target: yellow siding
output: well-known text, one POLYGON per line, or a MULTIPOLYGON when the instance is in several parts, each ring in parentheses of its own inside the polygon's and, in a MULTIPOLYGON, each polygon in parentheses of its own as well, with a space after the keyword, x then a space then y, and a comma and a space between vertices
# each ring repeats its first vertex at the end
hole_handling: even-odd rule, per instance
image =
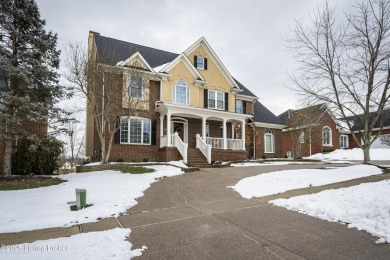
POLYGON ((173 102, 173 87, 177 81, 177 80, 182 79, 186 81, 187 85, 190 89, 190 104, 191 106, 203 108, 204 93, 203 88, 225 92, 229 93, 229 112, 235 112, 235 95, 231 91, 231 86, 213 61, 201 45, 199 47, 189 54, 188 58, 192 64, 195 55, 207 58, 207 70, 198 69, 198 71, 207 82, 203 87, 195 86, 195 81, 196 79, 182 61, 169 71, 170 76, 168 80, 162 81, 162 91, 161 98, 163 102, 173 102))
POLYGON ((190 90, 190 105, 196 107, 203 107, 203 101, 199 97, 203 90, 199 87, 194 85, 196 78, 192 74, 184 63, 181 60, 176 66, 169 71, 170 76, 168 80, 162 81, 162 93, 161 98, 163 102, 173 102, 173 88, 177 81, 181 79, 185 81, 190 90))

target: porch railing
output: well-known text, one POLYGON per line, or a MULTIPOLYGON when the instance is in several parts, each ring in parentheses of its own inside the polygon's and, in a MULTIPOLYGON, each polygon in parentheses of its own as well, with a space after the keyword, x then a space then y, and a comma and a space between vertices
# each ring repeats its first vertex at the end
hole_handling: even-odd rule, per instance
POLYGON ((219 149, 223 149, 224 139, 222 138, 206 137, 205 140, 206 140, 206 144, 210 145, 213 147, 211 148, 219 149))
POLYGON ((241 150, 245 149, 243 147, 243 140, 241 139, 227 139, 227 149, 237 150, 241 150))
MULTIPOLYGON (((206 137, 205 139, 207 144, 211 145, 213 149, 224 149, 223 145, 224 143, 224 139, 222 138, 206 137)), ((243 140, 241 139, 227 139, 227 145, 226 149, 239 150, 244 150, 243 145, 243 140)))
POLYGON ((210 144, 206 144, 200 136, 199 134, 196 134, 196 148, 197 148, 204 154, 207 159, 207 161, 210 165, 211 161, 211 152, 212 146, 210 144))
POLYGON ((175 146, 178 150, 179 151, 183 158, 183 162, 186 163, 187 163, 187 156, 188 144, 184 143, 179 136, 177 132, 175 132, 174 136, 173 134, 172 142, 173 146, 175 146))

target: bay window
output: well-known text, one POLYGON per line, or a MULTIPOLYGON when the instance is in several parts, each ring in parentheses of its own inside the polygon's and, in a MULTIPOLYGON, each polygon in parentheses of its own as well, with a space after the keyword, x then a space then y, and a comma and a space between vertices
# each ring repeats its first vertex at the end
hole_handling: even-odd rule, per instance
POLYGON ((122 144, 141 144, 150 145, 151 137, 151 121, 145 118, 131 117, 126 123, 127 117, 121 117, 120 142, 122 144))

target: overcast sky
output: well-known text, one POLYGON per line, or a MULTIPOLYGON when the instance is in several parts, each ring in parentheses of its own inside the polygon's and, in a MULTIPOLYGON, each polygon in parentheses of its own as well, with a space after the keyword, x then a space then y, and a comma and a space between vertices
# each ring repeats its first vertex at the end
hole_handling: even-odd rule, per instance
MULTIPOLYGON (((308 13, 319 5, 323 5, 324 0, 223 0, 219 1, 203 0, 150 0, 146 1, 124 0, 65 0, 36 0, 42 16, 47 22, 47 29, 57 33, 59 37, 58 48, 63 49, 71 41, 87 43, 88 32, 92 30, 105 36, 177 53, 181 53, 201 37, 204 36, 230 73, 259 97, 262 103, 277 115, 290 108, 296 108, 298 99, 288 88, 291 84, 288 75, 294 73, 293 69, 295 64, 287 50, 284 39, 288 38, 294 23, 294 19, 308 19, 308 13)), ((330 0, 330 5, 337 5, 338 10, 350 12, 352 0, 330 0)))

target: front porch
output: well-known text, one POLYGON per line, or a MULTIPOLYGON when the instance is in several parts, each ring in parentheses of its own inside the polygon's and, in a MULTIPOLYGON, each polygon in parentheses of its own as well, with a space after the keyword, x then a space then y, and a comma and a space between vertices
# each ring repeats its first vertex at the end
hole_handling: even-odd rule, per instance
POLYGON ((216 110, 205 109, 169 104, 160 104, 156 110, 160 115, 160 148, 169 147, 173 147, 177 149, 181 155, 185 164, 192 160, 188 156, 188 149, 195 148, 200 151, 208 162, 237 159, 247 159, 247 154, 245 148, 245 135, 246 119, 251 117, 251 115, 239 114, 216 110), (232 151, 236 152, 232 158, 232 151))

